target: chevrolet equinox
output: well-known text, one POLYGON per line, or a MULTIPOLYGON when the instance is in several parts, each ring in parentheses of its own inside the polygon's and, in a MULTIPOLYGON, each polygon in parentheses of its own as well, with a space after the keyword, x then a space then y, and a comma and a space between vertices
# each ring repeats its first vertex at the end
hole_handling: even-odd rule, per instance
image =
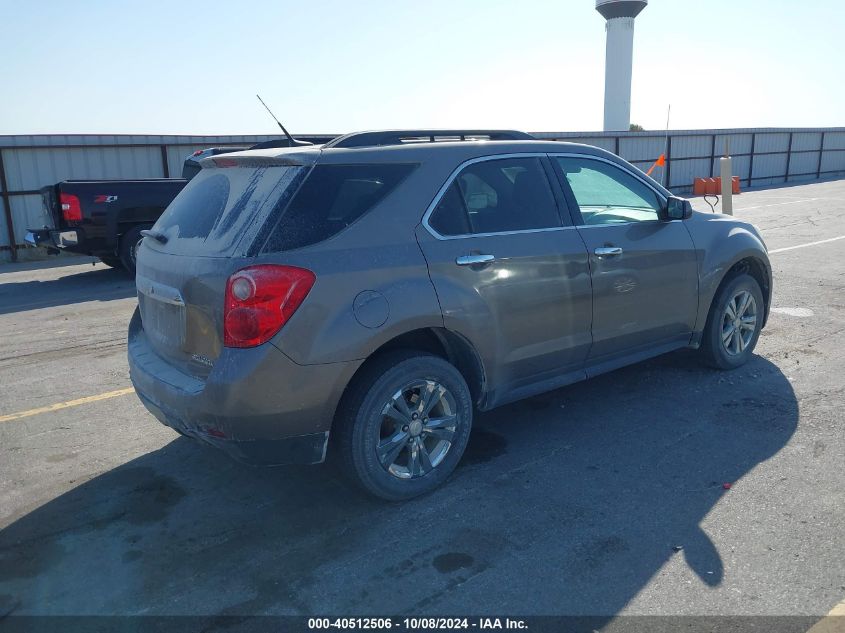
POLYGON ((132 382, 143 404, 164 424, 254 464, 317 463, 331 457, 368 492, 394 501, 430 491, 450 476, 468 443, 474 411, 484 411, 680 348, 696 348, 709 365, 727 370, 746 363, 767 320, 773 282, 765 244, 754 226, 725 215, 693 212, 690 205, 620 158, 597 147, 533 139, 525 133, 499 131, 391 131, 350 134, 320 146, 263 149, 210 157, 145 236, 138 250, 136 282, 139 304, 129 326, 128 351, 132 382))

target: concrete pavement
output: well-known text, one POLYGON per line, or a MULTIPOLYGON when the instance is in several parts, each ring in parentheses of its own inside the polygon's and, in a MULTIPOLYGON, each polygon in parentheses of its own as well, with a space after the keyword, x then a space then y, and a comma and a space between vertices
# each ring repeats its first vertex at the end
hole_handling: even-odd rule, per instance
MULTIPOLYGON (((752 363, 725 374, 703 368, 692 351, 672 354, 479 416, 464 462, 445 487, 405 504, 384 504, 361 495, 325 467, 257 469, 242 466, 159 425, 130 393, 0 422, 0 614, 467 614, 824 615, 845 596, 845 431, 845 357, 845 240, 803 246, 845 234, 845 180, 744 193, 735 200, 735 215, 758 224, 771 251, 801 246, 772 254, 775 278, 774 309, 752 363)), ((135 305, 133 283, 116 270, 86 265, 0 267, 0 418, 128 387, 124 332, 135 305)))

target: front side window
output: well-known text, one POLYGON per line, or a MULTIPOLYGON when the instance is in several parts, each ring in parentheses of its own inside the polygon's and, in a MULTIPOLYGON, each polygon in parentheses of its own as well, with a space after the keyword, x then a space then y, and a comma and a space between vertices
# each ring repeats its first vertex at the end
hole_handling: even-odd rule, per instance
POLYGON ((658 220, 662 204, 656 193, 643 182, 619 167, 602 161, 576 157, 556 157, 576 200, 579 205, 584 225, 605 225, 658 220))
POLYGON ((488 160, 470 164, 459 173, 440 200, 429 220, 431 227, 441 235, 448 236, 505 232, 560 227, 560 220, 555 200, 541 162, 535 157, 488 160))

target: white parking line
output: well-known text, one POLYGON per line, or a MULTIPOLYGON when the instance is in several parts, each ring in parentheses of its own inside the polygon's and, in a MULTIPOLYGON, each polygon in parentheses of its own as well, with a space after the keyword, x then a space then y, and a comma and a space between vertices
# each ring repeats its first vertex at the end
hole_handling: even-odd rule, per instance
POLYGON ((774 254, 793 250, 826 243, 832 242, 840 240, 845 239, 845 235, 818 241, 777 249, 771 250, 770 249, 769 254, 774 254))
POLYGON ((789 205, 793 204, 800 203, 817 200, 819 198, 812 198, 806 199, 794 200, 789 202, 785 202, 761 205, 749 207, 745 207, 736 209, 736 211, 744 211, 756 209, 772 207, 776 206, 789 205))

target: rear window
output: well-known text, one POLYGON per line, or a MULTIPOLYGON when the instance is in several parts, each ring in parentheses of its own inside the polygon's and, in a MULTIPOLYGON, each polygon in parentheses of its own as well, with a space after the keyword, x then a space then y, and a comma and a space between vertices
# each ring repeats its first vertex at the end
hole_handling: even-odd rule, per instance
POLYGON ((200 256, 223 256, 243 254, 259 233, 274 207, 286 203, 308 170, 298 166, 251 166, 203 169, 186 186, 171 203, 156 223, 154 229, 167 237, 165 245, 153 240, 147 240, 148 245, 155 250, 176 254, 200 256))
POLYGON ((561 223, 554 196, 540 160, 534 156, 504 159, 486 160, 468 165, 458 175, 443 196, 429 219, 430 226, 441 235, 448 236, 495 233, 553 228, 559 227, 561 223))
POLYGON ((337 234, 377 205, 414 169, 415 165, 401 164, 358 164, 354 165, 319 165, 314 168, 290 203, 282 212, 264 247, 262 252, 276 252, 300 248, 320 242, 337 234))

